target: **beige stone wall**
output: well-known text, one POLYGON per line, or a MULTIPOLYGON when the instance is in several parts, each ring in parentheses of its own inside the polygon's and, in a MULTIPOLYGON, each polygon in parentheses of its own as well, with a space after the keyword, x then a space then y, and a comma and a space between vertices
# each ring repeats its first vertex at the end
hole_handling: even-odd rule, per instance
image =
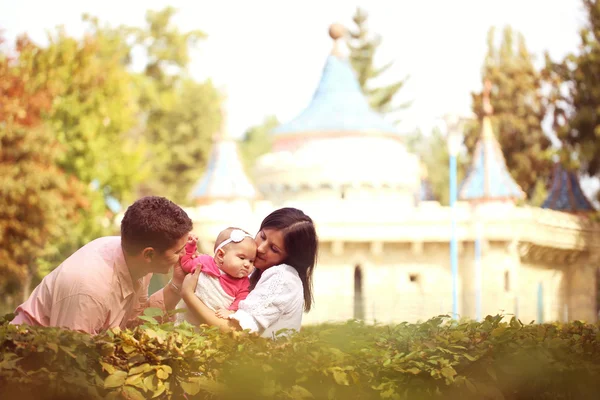
POLYGON ((440 244, 427 244, 418 249, 409 244, 386 244, 380 247, 365 243, 345 243, 342 249, 335 250, 333 246, 326 244, 320 248, 319 263, 315 271, 315 306, 312 312, 305 316, 305 323, 346 320, 354 317, 354 270, 358 264, 363 270, 363 285, 364 315, 366 321, 386 323, 423 320, 439 314, 451 312, 451 278, 448 263, 448 246, 440 244))
POLYGON ((572 266, 569 271, 569 294, 568 304, 570 312, 569 318, 593 322, 598 320, 597 305, 597 289, 598 285, 597 278, 597 272, 598 264, 588 257, 579 263, 572 266))
POLYGON ((539 322, 538 312, 539 304, 538 295, 540 284, 542 289, 542 298, 543 322, 554 321, 563 321, 567 316, 565 307, 567 303, 567 281, 568 277, 565 270, 559 267, 541 263, 534 263, 530 261, 525 263, 521 266, 520 285, 518 293, 519 309, 518 316, 524 324, 532 321, 539 322))
MULTIPOLYGON (((452 286, 448 244, 431 243, 418 246, 407 244, 385 244, 378 250, 368 243, 346 243, 336 249, 330 243, 322 245, 318 267, 315 271, 315 305, 312 312, 305 316, 305 324, 329 321, 343 321, 354 317, 354 269, 358 264, 363 270, 363 284, 364 319, 369 322, 394 323, 405 321, 413 322, 430 318, 440 314, 450 314, 452 310, 452 286)), ((528 262, 522 262, 515 249, 505 242, 483 242, 481 258, 481 316, 501 314, 516 315, 523 323, 538 322, 538 285, 542 285, 543 322, 577 319, 595 321, 595 268, 585 265, 545 265, 528 262)), ((461 317, 476 318, 476 297, 477 289, 474 244, 459 245, 459 313, 461 317)))

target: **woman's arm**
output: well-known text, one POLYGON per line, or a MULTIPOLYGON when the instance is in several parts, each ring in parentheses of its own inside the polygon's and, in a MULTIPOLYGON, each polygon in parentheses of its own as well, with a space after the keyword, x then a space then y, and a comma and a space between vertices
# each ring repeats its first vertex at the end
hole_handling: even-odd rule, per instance
POLYGON ((220 318, 195 295, 198 278, 201 268, 197 268, 193 274, 188 274, 184 279, 181 290, 182 298, 188 307, 188 311, 195 317, 203 321, 209 325, 219 327, 222 331, 241 330, 239 323, 235 320, 226 320, 220 318))

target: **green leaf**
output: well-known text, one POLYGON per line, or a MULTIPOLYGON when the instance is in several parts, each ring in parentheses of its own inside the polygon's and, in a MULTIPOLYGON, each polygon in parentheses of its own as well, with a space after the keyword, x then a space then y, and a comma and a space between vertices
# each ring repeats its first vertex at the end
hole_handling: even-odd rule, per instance
POLYGON ((154 392, 157 388, 156 384, 155 383, 155 375, 150 375, 143 379, 143 383, 146 388, 150 391, 154 392))
POLYGON ((116 370, 116 368, 112 365, 102 361, 100 361, 100 363, 104 370, 109 374, 113 374, 116 370))
POLYGON ((161 316, 165 313, 164 312, 162 309, 158 308, 152 308, 146 308, 143 312, 144 316, 151 317, 156 317, 161 316))
POLYGON ((348 386, 349 384, 348 378, 346 373, 340 370, 336 369, 332 371, 335 382, 340 385, 348 386))
POLYGON ((134 387, 130 386, 124 386, 122 390, 122 395, 124 399, 131 400, 145 400, 145 396, 138 390, 134 387))
POLYGON ((453 367, 445 367, 441 369, 441 374, 445 377, 449 379, 453 379, 453 377, 457 374, 453 367))
POLYGON ((189 395, 195 395, 199 392, 201 387, 199 382, 190 382, 182 381, 181 380, 180 385, 184 392, 189 395))
POLYGON ((62 350, 66 353, 71 357, 74 359, 76 359, 77 358, 75 354, 72 353, 71 349, 65 346, 59 346, 61 350, 62 350))
POLYGON ((146 316, 139 316, 138 318, 147 322, 152 325, 158 325, 159 323, 154 317, 146 316))
POLYGON ((131 375, 126 379, 125 384, 135 386, 142 382, 142 373, 138 373, 140 374, 132 375, 131 375))
POLYGON ((155 398, 161 395, 166 389, 167 388, 163 385, 164 386, 159 386, 154 392, 152 398, 155 398))
POLYGON ((502 335, 506 330, 506 328, 504 327, 499 327, 492 330, 491 335, 493 337, 497 337, 502 335))
POLYGON ((124 371, 118 370, 113 373, 106 378, 104 382, 104 388, 113 388, 122 386, 124 384, 127 377, 127 373, 124 371))
POLYGON ((161 369, 157 369, 156 374, 156 376, 160 379, 164 380, 168 378, 169 376, 169 375, 165 370, 161 369))
POLYGON ((166 373, 171 374, 173 373, 172 368, 168 365, 161 365, 158 367, 166 372, 166 373))
POLYGON ((128 375, 133 375, 141 373, 149 372, 152 368, 148 363, 144 363, 144 364, 131 368, 128 373, 130 374, 128 375))
POLYGON ((126 354, 128 354, 136 350, 136 348, 132 346, 128 345, 124 345, 123 344, 122 349, 126 354))

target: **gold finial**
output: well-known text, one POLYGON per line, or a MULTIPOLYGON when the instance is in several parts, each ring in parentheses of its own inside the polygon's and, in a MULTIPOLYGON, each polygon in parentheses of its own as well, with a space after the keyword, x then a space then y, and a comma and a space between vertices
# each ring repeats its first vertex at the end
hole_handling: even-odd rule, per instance
POLYGON ((330 37, 334 40, 333 50, 332 51, 332 55, 340 56, 339 45, 339 39, 340 39, 346 35, 346 31, 345 27, 341 24, 337 23, 333 23, 329 28, 329 33, 330 37))
POLYGON ((493 108, 491 104, 490 99, 491 94, 492 84, 490 80, 486 78, 484 82, 484 88, 482 94, 482 98, 484 115, 485 115, 489 116, 493 114, 493 108))

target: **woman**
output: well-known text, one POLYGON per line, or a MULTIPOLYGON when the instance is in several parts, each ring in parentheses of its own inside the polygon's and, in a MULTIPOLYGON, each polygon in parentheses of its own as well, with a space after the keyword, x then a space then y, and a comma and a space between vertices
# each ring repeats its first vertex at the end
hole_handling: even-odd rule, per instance
POLYGON ((236 330, 245 329, 259 333, 264 337, 271 337, 281 329, 300 330, 303 311, 309 312, 313 303, 312 288, 312 276, 317 258, 318 240, 312 219, 296 208, 283 208, 273 212, 264 219, 256 236, 257 254, 254 264, 256 269, 251 276, 251 292, 246 299, 240 302, 238 311, 230 315, 228 320, 217 317, 195 294, 200 268, 185 277, 181 290, 182 297, 188 307, 188 311, 208 325, 217 326, 224 330, 232 329, 236 330))

